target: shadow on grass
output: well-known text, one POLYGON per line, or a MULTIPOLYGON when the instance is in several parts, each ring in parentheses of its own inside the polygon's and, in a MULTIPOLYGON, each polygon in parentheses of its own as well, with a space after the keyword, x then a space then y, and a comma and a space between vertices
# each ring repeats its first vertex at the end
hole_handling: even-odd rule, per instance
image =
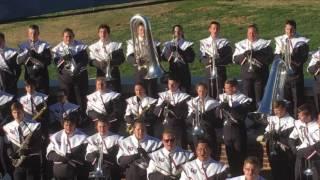
POLYGON ((2 21, 0 24, 5 23, 15 22, 19 22, 29 20, 38 20, 50 18, 65 17, 77 15, 80 15, 94 13, 109 10, 113 10, 124 9, 128 8, 146 6, 160 4, 170 2, 184 1, 182 0, 157 0, 159 1, 141 2, 137 1, 136 3, 129 3, 121 5, 118 5, 114 7, 99 7, 102 6, 107 6, 105 5, 96 5, 94 4, 90 7, 88 7, 82 10, 65 10, 68 11, 64 13, 62 12, 52 12, 55 13, 59 13, 57 14, 52 14, 52 13, 48 15, 41 15, 32 17, 28 17, 12 19, 6 21, 2 21), (72 12, 75 11, 77 12, 72 12))

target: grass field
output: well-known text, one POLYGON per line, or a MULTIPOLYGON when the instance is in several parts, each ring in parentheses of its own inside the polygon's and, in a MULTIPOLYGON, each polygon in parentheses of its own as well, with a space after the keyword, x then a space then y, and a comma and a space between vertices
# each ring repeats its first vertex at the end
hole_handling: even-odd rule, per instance
MULTIPOLYGON (((43 17, 36 17, 15 22, 0 24, 0 30, 6 34, 7 38, 7 44, 12 47, 16 47, 18 43, 23 42, 26 38, 26 29, 28 25, 34 23, 40 25, 41 31, 41 38, 50 42, 50 44, 55 45, 62 40, 61 35, 61 31, 66 27, 73 28, 76 34, 76 38, 81 40, 88 44, 92 43, 97 39, 96 30, 97 26, 102 23, 107 23, 112 27, 112 40, 125 42, 130 37, 129 20, 134 14, 139 13, 149 17, 152 26, 153 36, 158 40, 165 41, 171 38, 170 31, 173 24, 181 24, 184 28, 186 39, 195 42, 194 48, 197 54, 196 60, 191 66, 192 75, 202 75, 203 69, 198 60, 199 55, 199 40, 208 36, 207 26, 210 21, 217 20, 221 22, 222 26, 221 35, 229 39, 233 44, 238 41, 245 38, 246 32, 246 26, 250 23, 254 23, 258 24, 260 31, 260 37, 267 39, 273 39, 274 37, 283 33, 284 21, 289 18, 297 20, 297 28, 299 33, 311 39, 310 44, 311 51, 317 50, 320 45, 320 36, 319 29, 320 21, 319 17, 320 1, 316 0, 241 0, 187 0, 185 1, 168 1, 156 3, 157 4, 130 7, 123 5, 115 7, 111 6, 103 6, 89 9, 50 14, 43 17)), ((122 76, 130 76, 133 68, 126 63, 121 66, 122 76)), ((229 76, 236 77, 239 71, 239 67, 235 65, 230 65, 228 69, 229 76)), ((56 78, 56 70, 51 64, 50 71, 51 80, 56 78)), ((94 69, 90 67, 90 77, 94 77, 95 73, 94 69)))

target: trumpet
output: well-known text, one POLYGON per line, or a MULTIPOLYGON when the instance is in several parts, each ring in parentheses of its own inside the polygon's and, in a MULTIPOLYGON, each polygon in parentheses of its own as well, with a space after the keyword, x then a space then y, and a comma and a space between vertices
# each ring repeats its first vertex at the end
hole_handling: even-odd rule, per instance
POLYGON ((64 69, 72 76, 73 76, 77 75, 75 74, 75 70, 77 66, 77 65, 73 57, 72 53, 69 48, 70 47, 67 47, 63 49, 64 51, 64 56, 66 56, 69 58, 64 59, 65 65, 64 64, 64 69))
POLYGON ((283 58, 284 60, 288 75, 292 75, 294 72, 291 65, 292 60, 291 57, 290 46, 291 42, 290 44, 290 39, 288 38, 287 37, 285 45, 283 46, 282 47, 283 58))
MULTIPOLYGON (((165 126, 170 124, 169 123, 168 117, 170 114, 174 116, 177 120, 177 117, 175 113, 171 110, 170 110, 168 106, 169 106, 170 102, 172 99, 173 98, 169 98, 169 92, 167 92, 165 99, 165 101, 163 101, 168 103, 163 107, 163 109, 164 119, 162 124, 165 126)), ((171 94, 172 96, 172 93, 171 94)), ((160 113, 161 115, 161 112, 160 113)))
POLYGON ((269 144, 270 142, 270 155, 273 156, 277 155, 278 154, 276 150, 276 144, 277 142, 275 138, 273 133, 277 133, 275 131, 275 124, 271 122, 269 124, 271 134, 270 135, 269 144))
POLYGON ((102 164, 103 162, 103 143, 102 141, 99 145, 99 157, 97 161, 96 169, 95 170, 90 172, 89 174, 89 178, 92 179, 98 180, 100 179, 104 179, 105 177, 103 170, 102 164))
POLYGON ((173 36, 173 40, 172 45, 175 49, 175 51, 173 51, 171 55, 168 59, 169 61, 173 55, 174 58, 174 62, 180 62, 184 64, 185 64, 185 63, 182 58, 178 51, 179 46, 178 37, 177 38, 174 34, 173 36))
POLYGON ((112 52, 110 52, 108 53, 105 46, 103 46, 104 52, 105 60, 107 64, 105 68, 105 75, 106 81, 110 81, 114 79, 111 74, 111 64, 112 56, 112 52))
POLYGON ((204 104, 203 100, 199 97, 199 98, 195 104, 194 99, 194 97, 191 102, 192 102, 193 108, 195 112, 195 117, 193 122, 193 126, 192 135, 195 136, 200 136, 204 134, 204 131, 201 126, 200 122, 201 122, 203 118, 204 108, 204 104))
POLYGON ((217 43, 215 39, 213 39, 212 42, 212 56, 210 61, 208 62, 210 63, 207 67, 211 68, 210 69, 210 77, 208 78, 213 79, 217 79, 218 73, 217 75, 216 59, 219 58, 219 55, 217 47, 217 43))

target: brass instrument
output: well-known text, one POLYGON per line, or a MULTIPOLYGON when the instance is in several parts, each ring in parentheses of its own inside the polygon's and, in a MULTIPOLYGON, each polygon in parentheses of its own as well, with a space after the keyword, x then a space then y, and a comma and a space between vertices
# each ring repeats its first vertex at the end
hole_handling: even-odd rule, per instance
POLYGON ((68 46, 62 50, 64 50, 64 56, 68 56, 69 57, 68 59, 64 59, 64 68, 70 76, 75 76, 76 74, 75 75, 75 70, 77 67, 77 65, 73 57, 73 55, 71 51, 68 46))
POLYGON ((203 100, 199 97, 199 98, 195 104, 194 99, 193 97, 192 102, 191 100, 192 104, 195 114, 195 118, 193 122, 193 126, 192 133, 193 136, 200 136, 204 134, 204 131, 202 127, 201 126, 200 121, 201 123, 203 116, 202 118, 204 111, 204 104, 203 100))
POLYGON ((219 57, 219 55, 217 47, 217 43, 215 39, 212 39, 212 56, 209 62, 210 64, 207 66, 205 67, 210 68, 210 74, 209 79, 217 79, 218 73, 217 74, 216 59, 220 58, 219 57))
MULTIPOLYGON (((170 114, 174 116, 177 120, 177 117, 173 111, 168 108, 170 107, 168 107, 171 101, 171 98, 169 96, 169 91, 167 91, 167 94, 166 94, 164 102, 168 102, 167 103, 163 108, 161 112, 160 110, 160 116, 163 111, 164 117, 164 119, 162 123, 164 126, 169 125, 168 117, 170 114)), ((172 96, 172 93, 171 94, 172 96)))
POLYGON ((132 38, 134 49, 135 58, 137 62, 138 70, 145 69, 147 69, 147 72, 144 78, 145 79, 151 79, 163 77, 162 76, 164 72, 159 62, 159 58, 157 52, 153 39, 151 31, 151 27, 149 22, 146 17, 137 14, 130 19, 130 26, 132 37, 132 38), (145 32, 144 39, 140 42, 137 30, 140 24, 143 24, 145 32), (145 64, 142 64, 142 61, 145 61, 145 64))
POLYGON ((283 57, 282 57, 284 60, 286 66, 287 72, 288 75, 292 75, 294 72, 292 68, 291 63, 292 62, 290 48, 291 50, 290 45, 290 39, 288 38, 287 37, 286 42, 284 46, 282 46, 282 51, 283 57))
POLYGON ((97 161, 96 167, 94 171, 89 172, 89 178, 92 179, 98 180, 103 179, 105 179, 106 178, 104 174, 102 165, 103 161, 103 142, 100 142, 99 145, 99 157, 97 161))
POLYGON ((173 62, 174 61, 175 62, 179 62, 183 64, 185 64, 185 63, 178 51, 179 46, 178 37, 177 38, 174 34, 173 37, 173 41, 172 43, 175 48, 175 50, 168 59, 169 60, 170 60, 172 55, 174 58, 173 62))
POLYGON ((106 81, 110 81, 114 79, 111 74, 111 64, 112 56, 112 52, 110 52, 108 53, 106 49, 105 45, 103 45, 104 53, 104 57, 107 64, 105 68, 105 75, 106 81))
POLYGON ((271 123, 270 121, 269 126, 270 129, 269 129, 271 133, 270 132, 270 137, 269 141, 271 149, 270 147, 270 155, 273 156, 274 156, 278 154, 276 150, 277 141, 276 141, 273 133, 275 133, 275 125, 272 121, 271 123))
POLYGON ((38 111, 36 113, 32 118, 32 120, 33 120, 37 121, 46 111, 48 108, 46 101, 45 101, 43 97, 43 102, 44 106, 38 111))
MULTIPOLYGON (((308 177, 312 176, 314 174, 313 170, 313 166, 311 160, 312 157, 316 154, 317 154, 317 151, 315 150, 310 154, 309 153, 308 157, 305 157, 305 162, 306 168, 303 172, 303 174, 307 176, 308 177)), ((309 145, 310 145, 310 141, 311 142, 308 135, 308 128, 306 127, 300 127, 300 129, 305 137, 303 138, 306 139, 308 143, 306 144, 309 145)))
MULTIPOLYGON (((136 109, 138 109, 136 115, 135 113, 135 118, 133 119, 137 120, 141 120, 141 118, 143 115, 145 113, 150 109, 152 105, 149 104, 145 107, 141 107, 142 111, 140 113, 139 111, 140 103, 137 104, 138 108, 136 109)), ((128 132, 128 134, 132 134, 133 130, 133 127, 131 123, 127 123, 126 132, 128 132)))
MULTIPOLYGON (((30 62, 33 64, 32 69, 33 69, 36 70, 34 69, 44 68, 44 64, 40 61, 37 59, 33 57, 31 57, 29 56, 25 62, 25 64, 29 64, 27 63, 30 62)), ((33 51, 37 52, 35 46, 34 41, 31 41, 30 44, 30 50, 27 51, 33 51)))

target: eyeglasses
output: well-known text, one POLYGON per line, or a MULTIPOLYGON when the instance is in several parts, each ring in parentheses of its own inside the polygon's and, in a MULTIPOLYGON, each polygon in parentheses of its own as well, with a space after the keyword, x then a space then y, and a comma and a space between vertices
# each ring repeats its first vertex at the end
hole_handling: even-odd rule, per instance
POLYGON ((174 142, 176 140, 173 138, 171 139, 164 139, 162 140, 166 143, 170 142, 174 142))

